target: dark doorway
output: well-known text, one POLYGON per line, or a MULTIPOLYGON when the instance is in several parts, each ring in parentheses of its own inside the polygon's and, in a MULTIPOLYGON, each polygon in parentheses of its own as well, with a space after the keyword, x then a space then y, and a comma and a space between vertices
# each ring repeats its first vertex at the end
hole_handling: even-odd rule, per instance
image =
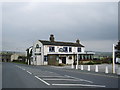
POLYGON ((54 55, 48 55, 48 65, 56 65, 57 64, 56 57, 58 56, 54 55))
POLYGON ((66 57, 61 57, 62 59, 62 63, 65 64, 66 64, 66 57))

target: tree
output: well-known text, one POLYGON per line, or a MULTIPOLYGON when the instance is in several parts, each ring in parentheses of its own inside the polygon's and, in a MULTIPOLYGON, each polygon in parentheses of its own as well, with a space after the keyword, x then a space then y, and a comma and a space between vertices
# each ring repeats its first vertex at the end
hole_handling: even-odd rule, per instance
POLYGON ((115 53, 116 57, 119 57, 120 59, 120 39, 118 43, 115 47, 115 48, 117 51, 115 53))

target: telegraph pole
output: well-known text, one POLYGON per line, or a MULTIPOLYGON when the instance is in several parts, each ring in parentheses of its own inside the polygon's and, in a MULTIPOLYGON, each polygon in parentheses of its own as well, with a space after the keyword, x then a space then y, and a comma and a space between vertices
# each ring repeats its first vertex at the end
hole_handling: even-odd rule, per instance
POLYGON ((77 55, 77 60, 76 69, 78 69, 78 52, 77 55))

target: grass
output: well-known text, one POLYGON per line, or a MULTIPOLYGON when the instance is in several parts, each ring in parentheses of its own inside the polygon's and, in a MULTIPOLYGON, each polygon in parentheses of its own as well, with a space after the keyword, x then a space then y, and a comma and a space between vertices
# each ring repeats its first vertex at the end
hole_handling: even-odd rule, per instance
POLYGON ((13 62, 12 63, 24 64, 28 64, 26 62, 15 61, 13 62))

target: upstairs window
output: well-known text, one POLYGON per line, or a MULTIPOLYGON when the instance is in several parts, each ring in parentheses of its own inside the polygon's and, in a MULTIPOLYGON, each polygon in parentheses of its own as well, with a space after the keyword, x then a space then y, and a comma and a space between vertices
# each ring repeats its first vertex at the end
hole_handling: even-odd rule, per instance
POLYGON ((72 52, 72 47, 69 47, 69 52, 72 52))
POLYGON ((81 52, 81 48, 79 46, 78 48, 78 52, 81 52))
POLYGON ((55 52, 55 47, 49 47, 49 52, 55 52))
POLYGON ((63 47, 64 52, 68 52, 68 47, 63 47))
POLYGON ((39 48, 39 45, 37 43, 36 48, 39 48))

